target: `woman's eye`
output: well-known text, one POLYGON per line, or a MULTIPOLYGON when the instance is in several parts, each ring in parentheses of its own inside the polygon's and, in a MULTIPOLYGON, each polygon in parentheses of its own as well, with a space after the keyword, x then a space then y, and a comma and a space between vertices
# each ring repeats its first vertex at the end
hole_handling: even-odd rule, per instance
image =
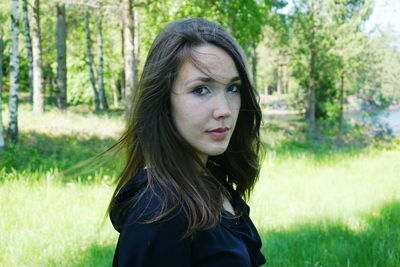
POLYGON ((239 92, 239 85, 237 84, 234 84, 230 85, 227 89, 227 91, 235 93, 239 92))
POLYGON ((204 86, 200 86, 193 90, 193 94, 194 93, 198 95, 205 95, 209 93, 210 93, 210 89, 208 87, 204 86))

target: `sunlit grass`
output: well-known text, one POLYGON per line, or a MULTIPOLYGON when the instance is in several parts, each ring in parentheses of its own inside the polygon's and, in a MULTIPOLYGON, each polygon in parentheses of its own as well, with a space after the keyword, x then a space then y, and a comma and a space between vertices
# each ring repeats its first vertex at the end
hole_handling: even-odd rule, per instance
MULTIPOLYGON (((290 134, 278 130, 268 133, 269 143, 260 178, 250 201, 251 215, 263 239, 263 251, 272 266, 400 266, 400 149, 384 149, 380 146, 369 146, 336 148, 324 143, 318 144, 309 144, 296 135, 295 129, 289 130, 290 134)), ((0 266, 110 266, 117 236, 109 221, 101 225, 113 188, 110 183, 118 170, 121 161, 117 158, 110 158, 106 165, 79 177, 67 177, 62 173, 65 169, 96 155, 112 144, 122 129, 123 119, 120 115, 89 114, 74 110, 64 113, 54 110, 36 118, 23 106, 20 116, 21 143, 0 154, 0 266)))
POLYGON ((0 226, 0 234, 1 238, 0 247, 0 266, 47 266, 51 265, 62 266, 110 266, 116 240, 116 233, 108 222, 102 227, 102 221, 111 192, 111 187, 101 184, 94 184, 87 186, 77 183, 62 184, 44 180, 33 184, 20 181, 12 181, 3 183, 0 187, 0 211, 1 215, 0 226))
MULTIPOLYGON (((39 116, 32 113, 31 105, 25 104, 19 106, 19 118, 18 116, 19 130, 22 132, 34 132, 40 134, 45 134, 51 136, 74 135, 78 134, 81 139, 87 139, 94 136, 102 139, 107 138, 117 138, 121 132, 124 124, 124 119, 120 112, 106 113, 99 113, 95 114, 86 108, 71 107, 66 111, 61 111, 54 107, 47 107, 48 111, 39 116)), ((3 124, 7 126, 9 117, 8 113, 8 109, 5 109, 3 115, 3 124)))
POLYGON ((252 217, 261 233, 264 242, 263 251, 273 266, 400 266, 400 150, 385 151, 366 149, 357 155, 336 155, 328 156, 321 160, 315 160, 311 155, 303 154, 284 157, 271 153, 266 158, 260 179, 250 202, 252 217))
MULTIPOLYGON (((18 144, 10 147, 0 155, 0 169, 5 168, 8 173, 15 173, 15 177, 20 177, 29 176, 36 181, 42 179, 43 173, 54 169, 60 173, 99 154, 114 144, 122 130, 123 126, 123 117, 117 113, 113 115, 107 114, 95 114, 81 111, 77 108, 62 112, 54 108, 47 112, 41 115, 34 115, 30 110, 30 105, 22 105, 19 114, 19 139, 18 144)), ((83 174, 83 177, 72 177, 69 172, 67 179, 78 179, 82 178, 86 179, 95 176, 99 176, 102 172, 109 181, 118 171, 121 163, 120 159, 109 154, 110 158, 106 158, 103 167, 92 170, 83 174)), ((0 179, 0 181, 6 178, 4 174, 0 179)), ((80 173, 79 171, 72 174, 80 173)))
POLYGON ((400 200, 400 151, 395 150, 389 151, 378 151, 368 149, 355 156, 338 155, 329 157, 321 162, 317 162, 306 155, 290 156, 278 159, 272 153, 267 156, 255 191, 251 199, 254 213, 266 215, 256 219, 259 226, 268 226, 268 228, 287 227, 299 220, 303 221, 312 220, 316 218, 325 218, 337 220, 345 219, 345 223, 354 230, 362 229, 363 224, 361 218, 363 213, 371 211, 392 200, 400 200), (256 205, 261 202, 266 205, 256 205), (282 210, 287 211, 282 214, 282 210))

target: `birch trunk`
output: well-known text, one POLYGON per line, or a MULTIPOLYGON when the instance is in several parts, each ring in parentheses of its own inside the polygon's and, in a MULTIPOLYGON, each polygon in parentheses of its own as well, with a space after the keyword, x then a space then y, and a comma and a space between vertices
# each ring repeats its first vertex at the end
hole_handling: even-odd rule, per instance
MULTIPOLYGON (((125 44, 124 29, 125 31, 124 22, 124 18, 122 15, 121 19, 122 27, 120 32, 121 34, 121 70, 119 79, 120 79, 119 87, 118 87, 120 94, 120 98, 123 103, 125 102, 125 77, 125 44)), ((121 8, 123 7, 122 4, 122 0, 119 0, 121 8)))
POLYGON ((67 82, 66 47, 66 19, 65 4, 57 4, 57 28, 56 32, 57 40, 57 104, 58 108, 63 110, 66 109, 67 101, 67 82))
POLYGON ((122 0, 123 21, 124 37, 124 46, 125 52, 124 50, 125 58, 124 56, 125 79, 125 104, 127 109, 131 108, 130 107, 131 97, 135 86, 134 81, 134 34, 133 27, 134 25, 132 11, 132 5, 131 0, 122 0))
POLYGON ((19 35, 20 31, 19 24, 19 11, 18 13, 19 5, 18 0, 12 0, 12 6, 11 23, 12 21, 11 30, 11 44, 10 67, 10 77, 9 110, 9 114, 10 116, 9 121, 8 134, 8 138, 13 144, 17 143, 18 139, 18 102, 19 80, 19 35))
POLYGON ((339 137, 338 137, 340 141, 342 140, 343 128, 343 120, 344 102, 344 71, 343 69, 340 73, 340 101, 339 118, 339 137))
POLYGON ((138 74, 139 56, 138 58, 139 52, 139 10, 140 9, 136 8, 134 10, 134 26, 133 30, 134 34, 134 77, 134 88, 137 86, 138 82, 138 74))
POLYGON ((125 42, 124 33, 124 29, 122 29, 121 32, 121 65, 122 67, 119 79, 120 79, 120 85, 119 89, 120 93, 120 98, 124 103, 125 99, 125 87, 126 89, 125 82, 125 42))
POLYGON ((102 26, 102 22, 101 15, 100 15, 97 22, 98 32, 97 36, 98 52, 98 85, 100 98, 103 110, 108 110, 109 108, 106 97, 104 85, 104 67, 103 60, 104 62, 103 55, 103 47, 102 26))
POLYGON ((314 49, 311 49, 310 59, 310 63, 309 84, 309 89, 307 101, 307 118, 306 118, 309 125, 309 131, 312 138, 316 137, 316 132, 315 111, 315 82, 316 72, 315 65, 316 57, 314 49))
POLYGON ((315 38, 316 28, 314 19, 315 5, 313 0, 311 2, 311 21, 312 25, 311 32, 311 37, 309 50, 310 54, 309 65, 310 68, 309 73, 309 89, 307 97, 307 104, 306 119, 309 125, 309 132, 311 137, 314 138, 316 137, 316 130, 315 107, 315 91, 316 69, 316 59, 317 61, 315 38))
POLYGON ((285 94, 289 94, 289 73, 288 66, 286 63, 285 67, 284 78, 285 76, 284 80, 285 78, 284 83, 284 90, 285 94))
POLYGON ((282 93, 282 84, 281 79, 282 81, 281 67, 282 67, 280 63, 278 63, 277 70, 277 94, 281 95, 282 93))
POLYGON ((2 80, 3 74, 2 70, 3 66, 3 36, 1 31, 0 33, 0 150, 4 150, 5 148, 4 136, 3 131, 2 110, 2 80))
POLYGON ((90 74, 90 79, 92 86, 92 87, 94 94, 94 98, 95 110, 96 112, 100 110, 100 107, 99 94, 97 90, 96 85, 94 71, 94 62, 92 53, 91 48, 91 42, 89 24, 89 13, 87 9, 85 12, 85 27, 86 37, 87 51, 89 64, 90 74))
POLYGON ((54 94, 55 93, 57 94, 54 89, 54 83, 56 82, 54 77, 53 72, 54 71, 50 70, 48 76, 46 80, 46 84, 48 85, 49 97, 48 104, 52 105, 53 104, 57 104, 57 99, 55 99, 54 94))
POLYGON ((281 94, 285 94, 285 66, 286 65, 282 64, 280 66, 280 78, 279 83, 280 81, 281 94))
POLYGON ((252 44, 252 67, 253 85, 254 87, 257 91, 257 63, 258 65, 257 56, 257 49, 256 44, 254 41, 252 44))
POLYGON ((27 55, 28 55, 29 79, 28 83, 29 85, 29 102, 33 104, 33 61, 32 42, 30 32, 29 18, 28 13, 27 0, 23 0, 22 3, 23 14, 24 30, 25 39, 26 43, 27 55))
POLYGON ((113 96, 114 108, 118 108, 118 84, 117 79, 113 78, 115 77, 113 75, 112 82, 113 96))
POLYGON ((42 63, 40 31, 40 4, 39 0, 32 0, 32 40, 33 62, 33 112, 40 115, 44 110, 44 105, 43 82, 43 74, 42 63))

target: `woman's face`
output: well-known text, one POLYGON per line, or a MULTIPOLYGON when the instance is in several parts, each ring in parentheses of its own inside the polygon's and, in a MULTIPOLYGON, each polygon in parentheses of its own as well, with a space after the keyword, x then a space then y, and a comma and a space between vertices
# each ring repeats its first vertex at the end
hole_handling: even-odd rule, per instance
POLYGON ((235 127, 239 112, 241 103, 240 90, 240 78, 233 60, 225 51, 218 47, 206 44, 195 48, 195 54, 200 66, 205 66, 203 71, 197 68, 189 61, 184 61, 180 68, 171 93, 171 101, 172 117, 176 127, 179 132, 183 137, 197 152, 204 164, 207 160, 208 156, 222 154, 226 150, 235 127))

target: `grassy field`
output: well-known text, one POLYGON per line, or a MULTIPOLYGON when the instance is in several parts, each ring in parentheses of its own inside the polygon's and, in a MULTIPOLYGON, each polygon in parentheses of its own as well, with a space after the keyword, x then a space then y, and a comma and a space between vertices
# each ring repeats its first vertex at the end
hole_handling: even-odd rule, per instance
MULTIPOLYGON (((325 144, 309 145, 292 136, 284 136, 277 131, 265 131, 265 138, 273 141, 267 150, 260 179, 250 201, 251 215, 263 239, 263 251, 271 266, 400 266, 400 149, 390 145, 333 148, 325 144)), ((121 114, 91 114, 77 109, 64 113, 53 110, 39 117, 35 117, 22 105, 20 116, 20 144, 0 154, 0 266, 111 266, 117 235, 107 219, 102 225, 105 212, 112 190, 111 179, 119 169, 118 158, 109 159, 104 167, 79 177, 62 175, 62 171, 99 153, 113 142, 123 126, 121 114)))

